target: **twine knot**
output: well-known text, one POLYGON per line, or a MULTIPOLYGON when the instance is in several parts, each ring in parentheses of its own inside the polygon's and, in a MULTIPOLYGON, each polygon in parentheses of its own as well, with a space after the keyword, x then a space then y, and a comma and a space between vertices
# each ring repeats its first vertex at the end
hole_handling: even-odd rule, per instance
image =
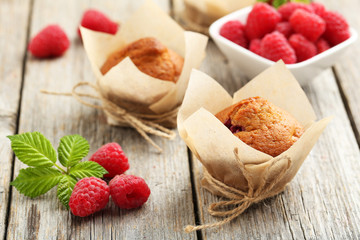
POLYGON ((142 114, 138 113, 130 112, 111 101, 111 100, 104 97, 97 86, 91 83, 87 82, 78 82, 72 89, 72 93, 62 93, 49 91, 45 90, 41 90, 41 92, 46 94, 68 96, 72 96, 82 104, 87 106, 105 111, 109 115, 115 120, 119 123, 127 125, 133 128, 147 141, 161 153, 162 149, 147 135, 149 134, 156 135, 164 138, 171 139, 175 139, 176 133, 167 128, 160 125, 159 123, 167 121, 171 121, 176 118, 179 107, 168 112, 161 114, 142 114), (81 86, 88 86, 94 89, 98 96, 86 93, 81 93, 76 90, 81 86), (90 103, 83 100, 83 97, 86 97, 99 100, 103 103, 101 106, 90 103))
POLYGON ((216 179, 204 168, 204 179, 217 191, 228 199, 211 204, 208 209, 208 211, 212 216, 219 217, 225 217, 225 219, 211 224, 207 224, 196 226, 189 225, 184 228, 185 232, 189 233, 198 230, 216 227, 226 224, 240 215, 254 203, 257 203, 267 198, 274 196, 283 191, 285 186, 277 186, 277 183, 284 177, 291 165, 291 161, 289 157, 285 156, 273 159, 269 166, 264 171, 259 186, 255 187, 252 180, 252 176, 246 168, 243 162, 238 155, 238 149, 234 148, 234 155, 239 165, 238 166, 243 174, 248 183, 248 190, 244 191, 231 187, 216 179), (274 180, 269 181, 269 177, 272 170, 275 165, 281 161, 287 161, 287 163, 279 172, 274 180), (225 209, 230 205, 230 210, 225 209))

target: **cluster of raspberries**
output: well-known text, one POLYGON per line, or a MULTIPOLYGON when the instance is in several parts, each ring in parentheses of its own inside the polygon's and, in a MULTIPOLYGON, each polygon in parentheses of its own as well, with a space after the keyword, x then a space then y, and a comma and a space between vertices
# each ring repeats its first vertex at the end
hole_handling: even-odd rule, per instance
POLYGON ((84 217, 92 214, 102 209, 107 205, 110 196, 114 203, 122 209, 130 209, 140 207, 147 201, 150 194, 150 190, 144 179, 133 175, 127 175, 123 174, 129 167, 128 159, 124 153, 120 145, 116 143, 108 143, 100 148, 90 157, 89 161, 93 161, 98 163, 108 171, 108 174, 104 175, 105 178, 112 178, 108 185, 104 180, 94 177, 83 178, 77 182, 71 195, 69 205, 72 213, 77 216, 84 217))
POLYGON ((335 12, 326 10, 323 4, 317 3, 306 4, 294 2, 289 2, 276 9, 265 3, 256 3, 249 14, 245 26, 238 20, 230 21, 224 24, 220 30, 220 35, 241 46, 263 57, 273 61, 277 61, 281 59, 287 64, 292 64, 304 61, 344 41, 350 37, 349 25, 343 16, 335 12))
MULTIPOLYGON (((70 46, 70 41, 68 37, 64 31, 59 25, 55 24, 51 24, 46 27, 40 31, 37 35, 32 38, 28 46, 28 50, 32 53, 32 55, 38 58, 49 58, 58 57, 64 54, 70 46)), ((118 23, 115 22, 102 13, 96 10, 90 9, 85 12, 81 20, 80 25, 91 30, 98 31, 110 34, 115 34, 119 28, 118 23)), ((82 36, 78 28, 78 33, 80 37, 82 36)))

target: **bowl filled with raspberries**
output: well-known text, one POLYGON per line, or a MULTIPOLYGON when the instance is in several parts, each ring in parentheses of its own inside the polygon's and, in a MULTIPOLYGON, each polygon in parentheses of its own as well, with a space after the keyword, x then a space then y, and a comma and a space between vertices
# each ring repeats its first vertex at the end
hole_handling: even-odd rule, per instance
POLYGON ((266 3, 259 2, 253 6, 241 9, 223 17, 218 20, 211 25, 209 31, 212 38, 220 49, 226 56, 231 61, 237 66, 250 78, 252 78, 276 62, 281 59, 295 76, 301 85, 304 85, 316 77, 320 72, 334 64, 338 58, 357 38, 357 32, 351 28, 345 18, 337 12, 326 9, 324 5, 314 2, 310 4, 291 2, 282 5, 277 9, 266 3))

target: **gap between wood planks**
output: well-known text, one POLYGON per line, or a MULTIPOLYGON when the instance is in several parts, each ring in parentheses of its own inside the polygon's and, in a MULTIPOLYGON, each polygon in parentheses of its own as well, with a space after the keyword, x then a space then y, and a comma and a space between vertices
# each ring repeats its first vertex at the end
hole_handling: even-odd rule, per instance
MULTIPOLYGON (((195 178, 196 178, 195 174, 197 174, 192 170, 194 169, 193 162, 193 157, 192 153, 188 147, 187 148, 187 152, 189 164, 189 171, 191 187, 193 203, 194 210, 193 208, 194 213, 195 223, 196 225, 201 224, 200 215, 200 211, 197 193, 196 191, 196 187, 195 178)), ((170 10, 169 15, 175 20, 175 12, 174 5, 175 7, 174 1, 176 0, 169 0, 169 8, 170 10)), ((201 230, 197 231, 196 232, 196 236, 198 240, 203 240, 201 230)))
POLYGON ((339 91, 340 95, 346 111, 349 121, 350 121, 350 125, 355 136, 358 147, 360 148, 360 134, 356 126, 356 125, 353 114, 349 105, 349 102, 347 97, 344 91, 344 89, 341 83, 339 75, 335 67, 332 67, 332 71, 334 75, 339 91))
MULTIPOLYGON (((22 99, 22 94, 23 92, 25 75, 28 52, 27 50, 28 46, 28 43, 30 38, 30 34, 32 19, 33 8, 34 4, 34 0, 30 0, 29 5, 29 11, 26 32, 26 40, 25 42, 23 58, 22 59, 21 80, 19 92, 19 102, 17 111, 17 115, 15 125, 15 134, 19 134, 19 125, 21 109, 22 99)), ((9 196, 7 204, 6 212, 5 217, 5 223, 4 240, 7 239, 7 235, 10 215, 10 209, 12 198, 12 192, 13 188, 14 187, 10 186, 9 191, 9 196)), ((15 154, 13 154, 12 159, 12 164, 11 168, 10 181, 12 181, 14 177, 15 163, 15 154)))
MULTIPOLYGON (((200 215, 200 209, 199 202, 196 190, 196 175, 195 177, 196 172, 194 171, 193 160, 193 156, 191 151, 187 146, 187 149, 189 164, 190 178, 192 194, 194 210, 195 224, 197 225, 201 224, 200 215)), ((196 231, 197 240, 203 240, 201 230, 196 231)))

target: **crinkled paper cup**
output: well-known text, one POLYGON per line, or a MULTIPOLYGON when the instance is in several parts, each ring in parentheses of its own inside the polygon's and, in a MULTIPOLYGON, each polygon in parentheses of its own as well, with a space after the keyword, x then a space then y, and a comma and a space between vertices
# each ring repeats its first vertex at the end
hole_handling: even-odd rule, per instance
MULTIPOLYGON (((278 194, 293 178, 330 120, 330 117, 315 122, 316 117, 314 111, 301 87, 282 61, 264 71, 239 90, 231 97, 214 79, 199 71, 193 69, 183 103, 179 111, 177 121, 180 135, 192 152, 201 162, 211 177, 230 187, 247 192, 251 187, 254 191, 265 182, 269 185, 273 183, 272 189, 267 197, 278 194), (266 99, 274 104, 290 113, 305 129, 303 135, 287 150, 275 158, 249 146, 233 135, 225 125, 217 119, 214 115, 227 107, 244 99, 259 96, 266 99), (278 175, 283 169, 285 174, 278 175), (243 175, 245 170, 247 176, 243 175), (239 158, 242 163, 239 165, 239 158)), ((204 178, 201 185, 214 194, 229 197, 222 193, 209 182, 208 178, 204 178)))
MULTIPOLYGON (((118 32, 114 35, 94 31, 80 27, 84 47, 91 64, 94 73, 97 79, 98 90, 103 98, 109 101, 131 113, 151 115, 154 116, 168 113, 179 107, 183 99, 185 91, 187 87, 190 74, 192 68, 198 68, 205 55, 205 49, 208 37, 197 33, 185 31, 162 10, 151 1, 146 1, 144 5, 137 10, 127 21, 120 26, 118 32), (144 37, 153 37, 161 41, 165 46, 174 51, 184 58, 184 64, 180 77, 176 83, 161 80, 150 76, 140 71, 133 63, 129 57, 126 58, 112 68, 104 75, 100 71, 100 69, 110 54, 124 47, 130 43, 144 37)), ((105 110, 109 123, 115 125, 123 125, 115 119, 105 110)), ((159 121, 157 122, 161 124, 175 126, 176 122, 176 113, 175 118, 169 123, 168 118, 166 123, 159 121)))

